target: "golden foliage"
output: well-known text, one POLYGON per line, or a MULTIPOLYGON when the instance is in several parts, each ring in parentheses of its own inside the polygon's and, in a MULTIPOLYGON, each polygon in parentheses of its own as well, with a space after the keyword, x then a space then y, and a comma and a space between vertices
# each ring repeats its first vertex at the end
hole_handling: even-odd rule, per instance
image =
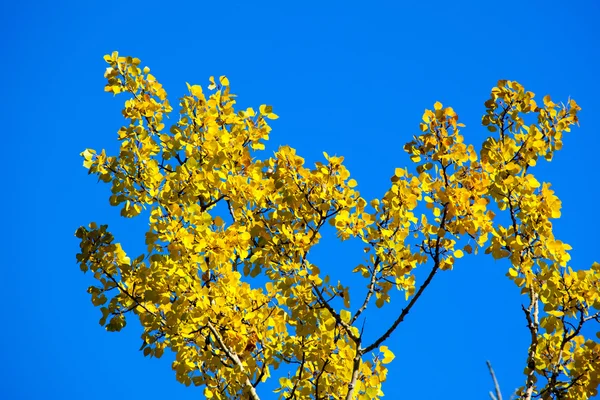
POLYGON ((209 95, 200 86, 187 84, 189 93, 180 99, 178 120, 167 129, 163 121, 173 112, 164 89, 137 58, 122 57, 115 53, 106 56, 106 92, 129 94, 122 111, 129 124, 119 130, 120 151, 115 157, 89 149, 82 152, 85 168, 113 187, 110 203, 121 208, 123 217, 149 216, 145 253, 131 260, 103 224, 78 228, 76 235, 81 239, 81 253, 76 256, 82 270, 92 272, 98 283, 88 289, 94 305, 101 307, 101 324, 113 332, 121 329, 132 312, 142 323, 143 354, 160 358, 167 347, 177 355, 172 366, 180 383, 204 386, 206 398, 259 397, 256 388, 284 364, 297 369, 291 376, 279 378, 279 398, 376 399, 383 395, 382 389, 393 354, 383 343, 399 325, 439 270, 451 270, 457 260, 482 250, 496 259, 506 258, 511 262, 507 275, 529 298, 529 305, 523 308, 531 335, 525 383, 519 392, 522 398, 586 399, 595 395, 600 378, 600 344, 583 334, 583 324, 597 320, 600 306, 600 264, 575 271, 569 265, 571 247, 554 237, 551 220, 560 217, 561 204, 548 183, 538 181, 531 172, 540 157, 549 161, 562 146, 562 137, 577 121, 578 106, 573 100, 558 106, 546 95, 541 105, 517 82, 499 81, 487 101, 483 124, 492 133, 479 151, 465 143, 456 111, 439 103, 424 113, 419 134, 404 147, 415 164, 416 175, 398 167, 384 196, 369 202, 362 197, 341 158, 324 154, 325 160, 310 168, 292 147, 281 146, 272 158, 258 159, 271 130, 267 120, 278 118, 270 106, 234 111, 235 100, 226 77, 210 78, 209 95), (321 228, 329 222, 342 240, 353 239, 364 242, 366 261, 353 270, 365 278, 368 295, 351 306, 351 288, 335 283, 307 258, 310 250, 321 240, 321 228), (372 303, 385 308, 393 291, 403 291, 407 302, 392 325, 373 342, 364 344, 360 316, 372 303), (416 287, 415 268, 432 267, 423 285, 416 287), (254 288, 248 278, 261 275, 268 283, 254 288), (493 211, 507 213, 510 223, 502 226, 493 211))

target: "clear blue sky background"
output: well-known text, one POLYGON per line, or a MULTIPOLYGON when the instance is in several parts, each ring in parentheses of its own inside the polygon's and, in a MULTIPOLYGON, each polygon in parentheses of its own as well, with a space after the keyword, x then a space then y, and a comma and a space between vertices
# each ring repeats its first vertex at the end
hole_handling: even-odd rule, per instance
MULTIPOLYGON (((395 169, 410 162, 402 147, 418 129, 421 113, 437 100, 454 107, 467 127, 463 132, 468 142, 480 143, 486 135, 479 123, 489 91, 499 79, 517 80, 540 97, 549 92, 556 100, 576 99, 582 107, 581 126, 566 137, 564 148, 550 164, 544 163, 535 171, 540 180, 551 181, 563 203, 563 218, 555 223, 556 236, 573 245, 573 266, 586 268, 598 259, 599 199, 598 155, 600 6, 594 1, 546 1, 398 2, 218 2, 161 2, 25 1, 0 4, 3 150, 1 291, 0 298, 4 311, 0 365, 0 399, 202 398, 202 389, 178 385, 167 359, 147 359, 138 351, 140 328, 132 323, 120 334, 108 334, 98 325, 99 311, 93 307, 85 290, 92 280, 80 272, 75 260, 79 241, 72 235, 77 227, 93 220, 108 224, 127 250, 141 247, 144 221, 124 221, 108 203, 109 187, 86 175, 79 153, 86 147, 116 149, 122 100, 103 92, 104 55, 114 50, 140 58, 164 84, 173 101, 185 92, 185 82, 207 84, 209 75, 227 75, 242 107, 272 104, 281 118, 275 122, 269 152, 282 143, 296 147, 309 163, 322 159, 322 151, 343 156, 364 197, 382 196, 395 169)), ((388 343, 397 354, 384 389, 388 398, 456 399, 484 399, 492 385, 484 362, 491 359, 506 396, 523 381, 527 336, 518 290, 504 277, 508 264, 481 257, 464 258, 453 272, 441 274, 388 343)), ((328 241, 317 251, 318 264, 347 275, 358 261, 356 248, 328 241)), ((384 330, 375 317, 366 324, 373 334, 384 330)), ((400 302, 385 315, 390 318, 400 310, 400 302)), ((275 397, 261 389, 264 399, 275 397)))

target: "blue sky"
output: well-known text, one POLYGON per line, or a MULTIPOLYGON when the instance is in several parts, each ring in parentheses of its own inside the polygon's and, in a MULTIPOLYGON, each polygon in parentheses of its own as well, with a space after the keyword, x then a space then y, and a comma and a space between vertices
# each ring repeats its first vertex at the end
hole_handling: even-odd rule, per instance
MULTIPOLYGON (((600 6, 595 1, 413 2, 298 2, 59 2, 25 1, 0 4, 2 98, 4 163, 2 252, 4 324, 0 334, 4 347, 0 363, 0 399, 187 398, 202 399, 202 390, 178 385, 167 359, 147 359, 138 351, 140 330, 134 323, 118 334, 107 333, 98 325, 99 311, 93 307, 85 290, 92 280, 80 272, 75 260, 79 242, 73 235, 76 228, 91 221, 108 223, 118 240, 131 249, 143 242, 144 221, 125 221, 108 203, 109 187, 86 175, 79 153, 87 147, 116 149, 122 98, 103 93, 105 64, 101 56, 114 50, 140 58, 163 84, 173 101, 186 91, 185 82, 207 85, 209 75, 227 75, 242 107, 272 104, 280 119, 275 121, 268 152, 283 144, 293 145, 309 164, 322 159, 322 151, 343 156, 362 193, 368 199, 384 194, 394 169, 411 163, 401 147, 416 133, 422 112, 438 100, 455 108, 464 124, 466 141, 478 144, 486 137, 480 121, 488 94, 498 79, 517 80, 540 97, 549 92, 556 101, 573 97, 582 106, 581 126, 566 137, 564 148, 550 164, 542 163, 534 172, 541 180, 550 181, 563 202, 563 217, 555 223, 556 236, 573 246, 572 266, 586 268, 600 257, 598 252, 600 216, 596 209, 599 192, 597 123, 599 102, 600 6)), ((505 276, 508 264, 481 257, 464 257, 453 272, 440 274, 387 344, 397 353, 384 389, 387 398, 485 398, 492 385, 484 362, 491 359, 506 396, 522 383, 528 334, 520 307, 519 291, 505 276)), ((317 252, 319 266, 349 272, 358 261, 356 247, 326 239, 317 252)), ((375 333, 384 330, 375 317, 366 323, 375 333)), ((396 314, 403 304, 399 303, 388 311, 396 314)), ((263 390, 262 398, 276 398, 263 390)))

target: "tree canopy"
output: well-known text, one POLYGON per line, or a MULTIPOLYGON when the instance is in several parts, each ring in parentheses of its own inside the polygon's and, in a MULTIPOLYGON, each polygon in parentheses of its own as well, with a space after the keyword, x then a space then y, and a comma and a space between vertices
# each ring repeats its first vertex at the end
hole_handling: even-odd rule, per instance
POLYGON ((437 102, 424 112, 418 133, 404 148, 413 164, 393 171, 389 188, 381 198, 364 199, 340 156, 323 155, 323 160, 310 167, 290 146, 282 146, 270 157, 263 152, 271 130, 268 121, 278 118, 269 104, 238 111, 227 77, 211 78, 206 92, 201 86, 191 84, 174 112, 163 87, 138 58, 122 57, 116 52, 106 56, 106 92, 127 95, 122 114, 128 122, 117 132, 121 148, 116 156, 87 148, 82 154, 85 168, 111 186, 110 204, 119 207, 124 218, 147 217, 146 252, 130 257, 105 226, 92 223, 76 230, 82 246, 77 258, 83 272, 91 271, 97 282, 88 289, 94 305, 101 308, 100 323, 110 331, 120 331, 134 314, 142 326, 143 355, 160 358, 167 348, 175 353, 173 367, 178 381, 204 387, 205 398, 261 398, 261 382, 277 379, 279 399, 376 399, 383 396, 393 351, 385 345, 439 272, 452 270, 461 258, 479 254, 505 260, 508 275, 528 301, 514 315, 525 320, 531 337, 528 349, 523 349, 524 381, 516 394, 523 399, 587 399, 596 395, 600 376, 600 345, 587 327, 600 321, 600 264, 595 263, 588 269, 570 267, 569 245, 554 236, 552 220, 561 217, 561 203, 548 183, 538 181, 532 172, 538 161, 549 160, 562 148, 562 138, 577 122, 578 105, 572 98, 560 105, 546 95, 540 102, 518 82, 502 80, 491 91, 482 121, 490 135, 478 149, 464 141, 457 112, 437 102), (352 240, 364 246, 364 256, 349 273, 363 277, 364 287, 352 287, 329 277, 335 265, 313 265, 309 251, 321 241, 325 225, 330 223, 340 240, 352 240), (387 327, 364 323, 369 308, 388 308, 395 318, 387 327), (369 329, 374 340, 364 339, 369 329))

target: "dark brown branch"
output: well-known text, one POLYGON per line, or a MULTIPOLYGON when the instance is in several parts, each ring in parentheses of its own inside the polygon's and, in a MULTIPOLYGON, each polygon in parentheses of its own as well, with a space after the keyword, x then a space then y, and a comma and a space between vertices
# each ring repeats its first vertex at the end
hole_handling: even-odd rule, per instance
POLYGON ((434 267, 432 269, 427 278, 424 282, 406 307, 402 311, 398 317, 391 326, 383 335, 370 345, 366 347, 362 350, 362 355, 373 350, 378 347, 382 343, 391 335, 400 323, 401 323, 411 310, 414 305, 431 282, 433 278, 439 269, 439 263, 435 263, 434 267))
POLYGON ((211 207, 215 205, 220 201, 226 197, 224 194, 205 204, 202 204, 201 207, 201 211, 205 211, 211 207))
POLYGON ((340 325, 344 328, 348 335, 355 343, 358 347, 360 343, 360 338, 353 333, 349 324, 343 321, 339 313, 336 312, 332 307, 324 298, 322 294, 318 289, 312 281, 311 283, 312 287, 318 298, 318 302, 329 311, 336 321, 338 325, 340 325))
POLYGON ((152 312, 144 305, 134 296, 127 291, 115 278, 102 267, 99 267, 102 271, 118 288, 120 292, 124 294, 134 302, 136 306, 139 306, 151 315, 160 320, 161 325, 166 325, 166 323, 163 319, 152 312))
MULTIPOLYGON (((305 355, 306 355, 304 351, 303 351, 302 355, 302 359, 300 365, 298 369, 298 376, 296 381, 291 392, 286 398, 286 400, 296 399, 295 393, 297 389, 298 385, 301 381, 304 368, 305 360, 306 362, 305 355)), ((304 343, 302 343, 302 346, 304 346, 304 343)))
POLYGON ((329 363, 330 361, 329 357, 324 363, 322 368, 318 374, 315 380, 315 400, 320 400, 319 395, 319 382, 321 377, 325 371, 325 369, 329 363))
MULTIPOLYGON (((405 308, 403 308, 400 314, 389 329, 373 343, 363 349, 361 354, 364 354, 373 350, 383 343, 394 331, 400 323, 401 323, 425 290, 429 285, 440 267, 440 237, 436 237, 435 251, 433 255, 434 265, 429 274, 414 296, 405 308)), ((448 211, 447 202, 444 206, 443 214, 441 220, 440 227, 444 228, 448 211)))

